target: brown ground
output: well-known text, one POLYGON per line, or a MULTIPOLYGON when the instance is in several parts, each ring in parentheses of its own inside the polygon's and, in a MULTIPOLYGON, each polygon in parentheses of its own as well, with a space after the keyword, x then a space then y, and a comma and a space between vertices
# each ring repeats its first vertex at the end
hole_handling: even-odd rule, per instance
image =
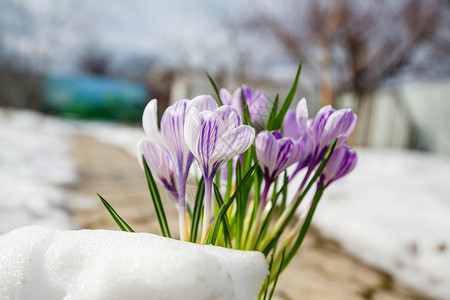
MULTIPOLYGON (((276 294, 276 299, 341 299, 349 300, 354 299, 427 299, 395 281, 387 274, 378 271, 365 265, 346 255, 335 242, 323 239, 316 230, 311 230, 303 245, 301 250, 280 278, 276 294)), ((89 137, 80 136, 76 141, 73 153, 81 177, 81 181, 75 192, 90 196, 97 204, 95 209, 74 212, 75 216, 83 227, 91 229, 118 229, 114 222, 106 210, 96 198, 95 193, 102 194, 135 231, 160 233, 157 221, 148 192, 144 175, 135 158, 121 149, 100 143, 89 137)), ((178 219, 176 210, 173 205, 166 205, 169 223, 174 234, 176 233, 178 219)))

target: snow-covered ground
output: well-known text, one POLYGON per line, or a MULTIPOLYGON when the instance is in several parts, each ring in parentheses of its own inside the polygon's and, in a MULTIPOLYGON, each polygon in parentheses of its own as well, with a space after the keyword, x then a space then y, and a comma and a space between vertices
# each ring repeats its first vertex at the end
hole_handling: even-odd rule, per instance
POLYGON ((215 299, 220 300, 232 299, 239 300, 256 299, 261 286, 268 273, 268 266, 262 253, 253 251, 241 251, 183 242, 146 233, 137 233, 131 234, 118 231, 94 230, 61 231, 37 226, 30 226, 13 231, 0 237, 0 299, 42 299, 49 300, 72 299, 82 299, 111 300, 115 299, 156 300, 196 299, 201 300, 215 299))
MULTIPOLYGON (((347 251, 360 259, 385 270, 404 282, 427 294, 450 300, 450 158, 417 152, 359 149, 359 164, 351 174, 330 186, 325 192, 313 222, 324 234, 340 242, 347 251)), ((136 143, 144 134, 141 128, 98 122, 64 121, 30 112, 14 112, 0 111, 0 234, 26 224, 47 224, 63 229, 76 227, 67 212, 68 208, 79 202, 65 192, 59 185, 74 185, 78 179, 68 154, 73 136, 78 133, 90 135, 101 141, 121 147, 134 156, 136 143)))
POLYGON ((84 205, 82 198, 69 194, 62 187, 76 184, 78 179, 74 166, 69 157, 69 153, 73 133, 75 132, 73 126, 59 119, 43 116, 34 112, 26 111, 0 110, 0 233, 4 233, 18 227, 33 224, 45 225, 63 229, 76 228, 77 225, 70 216, 69 209, 75 205, 84 205))
POLYGON ((400 280, 427 294, 444 299, 450 299, 450 158, 409 151, 397 151, 360 149, 358 165, 352 173, 329 187, 319 205, 313 222, 324 234, 340 242, 349 253, 370 264, 385 270, 400 280))

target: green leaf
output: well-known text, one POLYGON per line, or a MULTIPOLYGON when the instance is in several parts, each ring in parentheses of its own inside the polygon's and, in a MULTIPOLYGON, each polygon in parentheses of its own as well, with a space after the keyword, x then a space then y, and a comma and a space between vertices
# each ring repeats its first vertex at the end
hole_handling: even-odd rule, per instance
POLYGON ((155 210, 162 233, 164 237, 171 237, 169 228, 164 210, 163 204, 162 204, 158 189, 147 163, 144 156, 142 156, 142 159, 149 189, 154 206, 155 210))
POLYGON ((281 273, 283 269, 282 268, 284 262, 285 256, 285 254, 286 248, 284 248, 281 255, 282 255, 280 265, 280 267, 275 276, 275 277, 271 292, 269 296, 268 300, 271 300, 273 296, 278 280, 279 276, 281 273))
MULTIPOLYGON (((236 249, 241 249, 241 244, 243 228, 242 205, 242 197, 241 193, 238 193, 236 197, 236 217, 235 215, 236 221, 235 223, 236 227, 236 249)), ((238 185, 241 183, 242 175, 241 165, 239 161, 237 161, 236 166, 236 185, 238 185)))
POLYGON ((267 238, 262 241, 261 246, 262 252, 270 251, 271 250, 266 248, 271 244, 270 238, 274 239, 278 238, 283 232, 293 217, 298 207, 314 183, 318 178, 327 164, 335 148, 337 142, 337 138, 329 148, 324 158, 315 173, 313 177, 309 182, 307 186, 300 196, 295 201, 293 205, 290 209, 290 211, 284 211, 288 215, 283 215, 272 230, 267 238))
MULTIPOLYGON (((231 247, 232 246, 230 232, 230 226, 228 220, 227 215, 225 214, 222 222, 225 240, 225 244, 227 247, 231 247)), ((219 209, 223 206, 224 202, 217 185, 214 184, 214 188, 215 198, 218 204, 219 209)))
POLYGON ((276 118, 274 126, 274 129, 280 129, 283 121, 283 119, 291 104, 294 98, 298 85, 298 83, 302 67, 302 60, 300 60, 300 61, 296 76, 290 91, 287 96, 281 107, 279 112, 276 118))
POLYGON ((246 101, 244 91, 242 86, 241 89, 241 101, 243 112, 243 123, 250 126, 254 127, 252 123, 250 114, 248 108, 247 102, 246 101))
POLYGON ((249 170, 243 178, 241 182, 237 187, 236 190, 227 202, 225 202, 223 206, 220 208, 217 216, 214 221, 210 231, 208 235, 206 244, 215 244, 219 230, 220 225, 225 214, 237 196, 237 194, 241 192, 241 190, 248 180, 255 169, 257 165, 256 162, 249 170))
POLYGON ((194 209, 191 223, 190 242, 195 243, 197 240, 198 231, 201 214, 202 209, 203 205, 204 187, 204 179, 202 178, 199 183, 197 192, 195 200, 194 209))
POLYGON ((284 183, 280 191, 283 195, 282 197, 282 201, 280 205, 280 214, 281 214, 285 211, 286 207, 287 199, 287 195, 288 177, 287 171, 285 171, 284 183))
POLYGON ((213 89, 216 96, 216 100, 219 106, 222 106, 223 104, 221 100, 219 91, 216 84, 215 83, 211 76, 205 71, 206 75, 207 76, 210 83, 213 89))
POLYGON ((266 299, 268 295, 268 288, 270 284, 270 275, 272 271, 273 267, 274 259, 274 252, 273 255, 271 257, 268 270, 269 270, 269 275, 266 280, 265 283, 264 292, 264 296, 263 300, 267 300, 266 299))
POLYGON ((307 233, 317 206, 322 195, 324 189, 323 182, 320 182, 318 185, 317 190, 310 208, 308 212, 307 216, 301 228, 299 235, 287 257, 284 265, 282 265, 282 269, 284 269, 289 263, 297 252, 301 245, 307 233))
POLYGON ((122 231, 130 232, 134 232, 134 231, 118 214, 112 207, 101 195, 97 193, 98 196, 110 214, 116 223, 122 231))
POLYGON ((275 129, 276 116, 278 108, 279 96, 279 94, 277 94, 275 98, 274 102, 269 115, 268 120, 267 118, 266 130, 271 131, 277 129, 276 127, 275 129))

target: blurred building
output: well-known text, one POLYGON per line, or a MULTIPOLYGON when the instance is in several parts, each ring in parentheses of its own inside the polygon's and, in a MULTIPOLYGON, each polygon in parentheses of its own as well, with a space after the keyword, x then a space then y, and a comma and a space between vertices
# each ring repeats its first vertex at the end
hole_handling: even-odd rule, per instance
MULTIPOLYGON (((374 94, 370 101, 362 102, 359 115, 359 120, 368 120, 369 124, 363 129, 357 130, 354 139, 356 145, 364 144, 365 146, 407 148, 417 149, 446 154, 450 154, 450 100, 450 81, 411 83, 398 87, 380 90, 374 94)), ((350 94, 346 94, 338 100, 339 107, 354 106, 355 98, 350 94)))

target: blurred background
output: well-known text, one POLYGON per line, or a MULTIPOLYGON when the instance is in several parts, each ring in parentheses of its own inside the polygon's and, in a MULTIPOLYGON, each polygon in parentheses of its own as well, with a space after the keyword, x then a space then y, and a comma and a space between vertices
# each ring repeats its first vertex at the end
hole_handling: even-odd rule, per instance
POLYGON ((242 84, 265 91, 270 103, 280 92, 280 100, 287 96, 301 58, 303 65, 296 100, 307 97, 311 117, 323 106, 330 105, 336 108, 351 107, 358 115, 358 125, 349 142, 359 150, 359 164, 354 173, 330 190, 319 209, 313 233, 293 266, 281 278, 278 299, 450 299, 450 107, 450 1, 446 0, 350 0, 294 0, 168 1, 0 0, 0 179, 0 234, 27 224, 43 224, 64 228, 116 228, 94 196, 96 191, 108 198, 136 229, 158 232, 141 171, 134 158, 135 143, 144 134, 139 127, 142 111, 149 99, 158 98, 159 113, 176 100, 213 93, 204 72, 209 72, 219 86, 234 90, 242 84))

